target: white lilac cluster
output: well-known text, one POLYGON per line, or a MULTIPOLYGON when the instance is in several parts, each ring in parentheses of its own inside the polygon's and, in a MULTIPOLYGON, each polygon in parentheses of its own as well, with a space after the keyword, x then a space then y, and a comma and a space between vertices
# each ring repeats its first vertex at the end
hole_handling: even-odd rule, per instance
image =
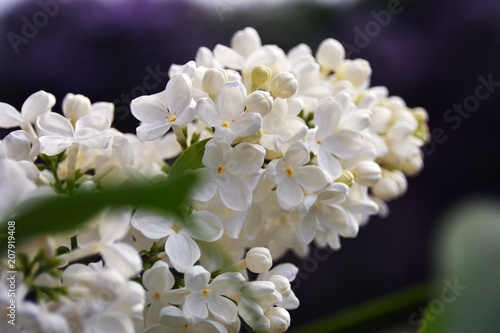
MULTIPOLYGON (((136 135, 122 133, 111 126, 114 108, 110 103, 91 103, 86 96, 69 94, 62 101, 62 115, 51 111, 57 101, 50 93, 39 91, 28 98, 19 111, 7 104, 0 102, 0 128, 20 128, 9 133, 0 144, 0 219, 7 219, 18 210, 22 201, 49 194, 98 190, 125 181, 168 177, 168 166, 165 161, 174 158, 194 144, 204 144, 201 173, 204 181, 193 193, 192 201, 183 220, 141 207, 104 211, 73 234, 37 237, 17 250, 24 266, 20 268, 18 297, 19 323, 22 332, 238 332, 243 322, 257 332, 285 332, 290 324, 289 310, 297 308, 299 303, 290 285, 297 273, 297 267, 285 263, 272 268, 273 261, 290 249, 300 256, 306 256, 312 242, 321 247, 340 248, 339 237, 354 237, 371 215, 387 213, 386 201, 399 197, 407 188, 406 175, 414 175, 423 167, 421 148, 428 136, 426 111, 420 108, 409 109, 401 98, 388 95, 386 87, 369 87, 371 68, 366 60, 347 60, 342 45, 332 38, 323 41, 314 55, 308 46, 301 44, 286 53, 276 45, 263 45, 254 28, 247 28, 233 35, 230 47, 218 45, 212 50, 200 48, 194 61, 171 67, 169 81, 164 91, 132 100, 132 113, 141 122, 136 135)), ((0 286, 0 304, 3 309, 8 302, 4 286, 0 286)), ((1 321, 2 332, 10 332, 13 327, 1 321)))

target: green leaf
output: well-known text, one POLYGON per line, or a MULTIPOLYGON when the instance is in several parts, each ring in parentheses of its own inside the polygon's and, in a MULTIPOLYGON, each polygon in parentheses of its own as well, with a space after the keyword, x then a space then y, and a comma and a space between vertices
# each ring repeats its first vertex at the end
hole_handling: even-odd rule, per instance
MULTIPOLYGON (((164 180, 145 183, 124 184, 97 192, 76 193, 70 196, 61 195, 41 198, 25 203, 22 210, 10 220, 15 221, 15 240, 19 242, 36 235, 69 232, 74 230, 105 208, 128 207, 144 207, 171 214, 181 216, 180 206, 187 202, 189 193, 194 185, 196 179, 195 175, 187 175, 171 176, 164 180)), ((0 232, 7 230, 7 221, 0 225, 0 232)), ((3 246, 3 252, 7 246, 3 246)))
POLYGON ((204 153, 206 143, 210 140, 209 138, 201 141, 197 142, 186 149, 177 159, 172 166, 169 174, 172 176, 178 176, 188 170, 195 170, 203 167, 202 160, 204 153))

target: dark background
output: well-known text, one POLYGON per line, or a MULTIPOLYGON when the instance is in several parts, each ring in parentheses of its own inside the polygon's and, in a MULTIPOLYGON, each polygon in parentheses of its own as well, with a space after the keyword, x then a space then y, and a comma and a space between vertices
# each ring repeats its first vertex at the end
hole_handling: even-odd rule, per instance
MULTIPOLYGON (((133 132, 138 123, 128 112, 128 100, 146 92, 140 88, 149 68, 167 72, 171 63, 183 64, 193 59, 199 46, 213 47, 218 43, 228 45, 234 32, 247 26, 254 26, 260 34, 264 44, 276 44, 286 51, 299 43, 307 43, 314 51, 322 40, 329 37, 359 48, 349 57, 367 59, 373 68, 372 85, 386 85, 392 95, 402 96, 409 106, 422 106, 429 111, 433 142, 427 146, 424 171, 417 177, 409 180, 409 192, 402 198, 390 203, 391 213, 387 219, 373 218, 356 239, 342 241, 343 249, 328 255, 326 261, 302 261, 289 257, 301 268, 303 279, 296 290, 302 307, 292 312, 292 329, 331 313, 430 279, 433 254, 432 243, 442 215, 458 202, 473 196, 497 196, 500 183, 498 166, 500 111, 500 86, 466 118, 459 116, 460 124, 442 119, 446 111, 474 95, 481 76, 500 83, 500 2, 496 0, 401 0, 402 12, 391 16, 391 21, 361 45, 358 31, 364 31, 376 22, 372 13, 387 9, 389 1, 364 1, 342 8, 319 6, 304 2, 277 8, 256 5, 254 9, 237 10, 239 1, 220 1, 236 8, 224 12, 222 21, 213 6, 198 7, 186 1, 159 1, 130 0, 112 6, 92 1, 76 1, 59 6, 59 10, 15 51, 8 36, 12 33, 22 36, 22 27, 43 9, 38 2, 30 2, 2 14, 0 28, 0 100, 19 108, 30 94, 41 89, 51 92, 59 99, 54 110, 60 111, 60 103, 67 92, 82 93, 94 101, 112 101, 118 108, 114 126, 124 131, 133 132)), ((414 329, 406 320, 415 309, 395 318, 408 333, 414 329)), ((166 79, 162 78, 157 88, 146 93, 150 94, 164 89, 166 79)), ((374 332, 378 326, 366 331, 374 332)))

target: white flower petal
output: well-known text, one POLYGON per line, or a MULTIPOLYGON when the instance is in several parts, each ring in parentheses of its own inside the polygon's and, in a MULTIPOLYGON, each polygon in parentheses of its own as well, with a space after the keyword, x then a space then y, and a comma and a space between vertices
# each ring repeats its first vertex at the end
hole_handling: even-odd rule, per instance
POLYGON ((346 227, 347 223, 347 216, 345 210, 341 206, 333 205, 322 205, 318 209, 318 218, 321 223, 325 228, 330 229, 335 229, 337 230, 346 227))
POLYGON ((234 272, 227 272, 229 273, 224 273, 217 276, 210 284, 210 288, 214 294, 221 295, 229 296, 230 297, 235 295, 238 293, 245 282, 245 278, 240 273, 234 272))
POLYGON ((280 182, 277 187, 277 193, 279 200, 283 201, 287 206, 294 207, 298 206, 302 202, 304 198, 304 194, 302 188, 292 179, 287 177, 280 182))
POLYGON ((172 233, 167 239, 165 246, 165 251, 171 262, 174 268, 180 272, 185 272, 189 268, 193 266, 195 262, 199 259, 201 254, 198 246, 191 238, 184 235, 180 233, 172 233))
POLYGON ((313 240, 316 233, 316 217, 314 213, 311 212, 305 216, 299 225, 298 231, 297 234, 297 238, 300 242, 304 244, 308 244, 313 240))
POLYGON ((307 166, 300 167, 295 170, 295 177, 297 182, 303 187, 308 190, 313 191, 317 191, 323 188, 327 185, 328 181, 322 169, 316 166, 312 165, 305 165, 307 166))
POLYGON ((109 211, 102 215, 98 225, 99 233, 101 238, 101 242, 108 243, 112 243, 125 237, 125 236, 129 230, 130 226, 131 212, 127 209, 121 209, 123 210, 109 211))
POLYGON ((226 298, 219 296, 212 296, 207 301, 208 308, 214 317, 226 323, 232 323, 236 321, 237 313, 237 309, 235 304, 230 300, 226 298))
POLYGON ((218 239, 222 236, 224 230, 221 222, 219 218, 214 214, 208 211, 197 211, 189 216, 188 221, 183 225, 182 232, 192 238, 195 239, 207 242, 212 242, 218 239))
POLYGON ((160 260, 155 263, 152 268, 144 272, 142 279, 145 288, 150 292, 164 292, 169 290, 174 286, 175 280, 171 272, 170 272, 168 264, 160 260))
POLYGON ((226 164, 226 169, 232 173, 242 175, 252 175, 256 173, 262 166, 264 161, 265 155, 265 150, 262 146, 248 143, 244 142, 239 144, 227 155, 226 164))
POLYGON ((137 128, 137 136, 140 140, 145 141, 151 141, 156 139, 167 133, 171 126, 171 123, 167 119, 163 119, 163 120, 152 123, 142 123, 142 125, 137 128))
POLYGON ((131 103, 131 111, 135 118, 143 122, 151 123, 161 121, 166 119, 168 115, 166 106, 161 100, 157 94, 155 95, 141 96, 134 99, 131 103))
POLYGON ((167 84, 165 92, 166 104, 169 111, 172 114, 176 113, 178 115, 186 109, 190 103, 191 99, 191 94, 192 84, 190 78, 185 74, 178 74, 171 78, 167 84))
POLYGON ((57 113, 50 112, 48 113, 44 113, 37 117, 36 124, 39 131, 40 136, 48 135, 52 135, 64 137, 69 138, 73 138, 74 134, 73 127, 68 119, 57 113))
POLYGON ((136 249, 130 245, 125 243, 116 243, 106 246, 101 246, 101 254, 107 266, 114 269, 119 272, 125 277, 129 277, 133 276, 141 271, 142 267, 142 261, 136 249))
POLYGON ((332 135, 328 137, 324 140, 324 147, 331 152, 342 159, 349 159, 355 156, 363 147, 365 143, 363 137, 358 133, 354 132, 350 130, 339 130, 332 135))
POLYGON ((230 81, 222 86, 217 96, 217 105, 219 114, 221 119, 228 120, 234 120, 238 118, 243 112, 245 107, 245 103, 247 94, 246 89, 241 82, 237 81, 230 81))
POLYGON ((340 163, 331 153, 321 146, 320 145, 318 152, 318 166, 322 168, 326 172, 331 176, 332 180, 334 180, 340 177, 342 173, 342 167, 340 163))
POLYGON ((91 105, 91 113, 103 116, 108 119, 110 123, 112 123, 114 118, 114 114, 115 108, 113 103, 105 102, 96 102, 91 105))
POLYGON ((89 321, 89 327, 85 327, 85 331, 94 332, 119 333, 134 333, 134 326, 132 320, 125 314, 116 313, 112 314, 99 314, 93 318, 93 320, 89 321))
POLYGON ((98 132, 102 132, 110 128, 110 123, 109 119, 101 115, 93 114, 84 116, 76 121, 75 126, 75 136, 80 137, 84 137, 86 136, 80 133, 86 129, 90 128, 98 132))
POLYGON ((183 307, 183 312, 185 317, 190 318, 196 317, 197 318, 208 318, 208 310, 206 302, 206 298, 200 294, 191 294, 187 296, 187 297, 183 307))
POLYGON ((294 167, 301 166, 309 162, 310 157, 308 148, 304 142, 299 141, 291 145, 287 150, 285 156, 286 164, 294 167))
POLYGON ((156 215, 158 214, 151 213, 138 209, 132 218, 131 222, 132 226, 138 230, 146 237, 150 239, 159 239, 167 236, 173 233, 173 231, 171 228, 173 224, 172 220, 156 215))
POLYGON ((48 135, 46 136, 42 136, 38 138, 40 145, 40 153, 50 156, 58 155, 73 144, 73 139, 65 137, 57 136, 52 136, 48 135))
POLYGON ((24 121, 22 116, 21 115, 15 108, 10 105, 6 103, 1 103, 0 101, 0 128, 8 128, 20 126, 23 122, 24 121))
POLYGON ((40 90, 29 97, 23 104, 21 110, 21 114, 26 121, 33 123, 37 117, 39 115, 50 110, 54 106, 56 102, 55 96, 42 90, 40 90))
POLYGON ((257 113, 245 113, 236 120, 231 124, 231 130, 239 136, 248 136, 253 134, 257 132, 262 126, 262 116, 257 113))
POLYGON ((213 127, 220 126, 221 121, 215 105, 211 99, 207 98, 201 98, 197 103, 196 110, 196 114, 197 112, 199 118, 207 125, 213 127))
POLYGON ((333 98, 329 98, 321 102, 314 114, 314 120, 318 128, 316 135, 316 137, 321 138, 328 136, 339 123, 341 118, 342 112, 339 104, 333 98))
POLYGON ((249 208, 252 200, 252 190, 248 182, 238 176, 232 175, 226 172, 223 176, 218 178, 219 186, 220 197, 225 206, 233 210, 239 211, 243 211, 249 208))
POLYGON ((17 130, 8 134, 1 143, 0 148, 0 158, 9 158, 15 161, 28 160, 30 159, 31 142, 28 135, 25 131, 21 130, 17 130))
POLYGON ((243 58, 240 54, 234 50, 226 46, 219 44, 217 44, 213 51, 214 54, 217 60, 226 67, 238 70, 243 70, 245 62, 243 58))

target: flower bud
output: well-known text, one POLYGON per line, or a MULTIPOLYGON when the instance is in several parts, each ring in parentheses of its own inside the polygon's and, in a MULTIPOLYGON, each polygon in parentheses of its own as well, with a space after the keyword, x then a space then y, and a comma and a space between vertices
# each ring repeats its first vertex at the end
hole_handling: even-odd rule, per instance
POLYGON ((257 65, 259 66, 255 66, 251 73, 252 88, 255 90, 257 89, 267 82, 271 78, 272 74, 272 72, 270 68, 264 65, 257 65))
POLYGON ((79 94, 75 95, 69 92, 64 98, 62 105, 63 114, 73 123, 74 123, 79 119, 84 116, 90 114, 92 106, 90 100, 85 96, 79 94))
POLYGON ((244 29, 236 32, 233 36, 231 40, 231 48, 232 48, 246 58, 249 55, 256 50, 261 47, 261 40, 256 30, 252 27, 248 27, 244 29))
POLYGON ((285 298, 289 296, 291 292, 291 287, 290 283, 287 278, 281 275, 272 275, 268 280, 274 284, 277 291, 281 294, 283 298, 285 298))
POLYGON ((405 175, 414 176, 416 175, 422 170, 423 166, 423 160, 420 154, 414 154, 402 163, 401 169, 405 175))
POLYGON ((382 178, 372 188, 373 194, 385 201, 388 201, 396 198, 403 194, 406 190, 407 186, 407 182, 405 176, 401 172, 396 170, 392 172, 384 170, 382 174, 382 178))
POLYGON ((264 314, 270 321, 270 328, 269 332, 274 333, 281 333, 287 331, 290 325, 291 320, 290 315, 287 310, 281 307, 270 307, 265 310, 264 314))
POLYGON ((258 113, 263 117, 268 114, 271 110, 273 105, 273 99, 270 94, 266 91, 257 90, 247 96, 246 105, 248 112, 253 112, 258 113))
POLYGON ((298 82, 295 78, 293 74, 287 72, 283 72, 278 75, 272 80, 271 85, 271 93, 274 97, 281 98, 285 99, 292 96, 297 92, 298 88, 298 82))
POLYGON ((376 184, 380 180, 381 176, 381 170, 380 166, 376 163, 372 161, 363 161, 358 163, 355 168, 353 172, 354 176, 356 182, 362 185, 368 186, 372 186, 376 184))
POLYGON ((228 80, 228 76, 226 72, 222 69, 218 68, 209 68, 205 73, 202 80, 202 89, 206 92, 211 96, 215 96, 218 92, 224 83, 225 84, 228 80))
POLYGON ((270 252, 267 248, 263 247, 253 247, 246 253, 245 260, 247 267, 251 272, 258 273, 262 273, 268 271, 272 266, 272 258, 270 252))
POLYGON ((344 48, 341 43, 334 39, 330 38, 326 39, 320 44, 316 53, 316 58, 318 62, 323 68, 335 70, 341 63, 345 57, 345 52, 344 48))
POLYGON ((351 187, 353 185, 354 181, 354 176, 351 172, 347 170, 343 170, 341 176, 334 181, 336 182, 340 182, 345 184, 349 187, 351 187))
POLYGON ((370 78, 372 72, 371 68, 369 64, 366 60, 362 59, 356 59, 354 60, 346 60, 338 67, 337 72, 338 78, 342 80, 343 79, 350 81, 354 86, 361 86, 366 80, 370 78))

